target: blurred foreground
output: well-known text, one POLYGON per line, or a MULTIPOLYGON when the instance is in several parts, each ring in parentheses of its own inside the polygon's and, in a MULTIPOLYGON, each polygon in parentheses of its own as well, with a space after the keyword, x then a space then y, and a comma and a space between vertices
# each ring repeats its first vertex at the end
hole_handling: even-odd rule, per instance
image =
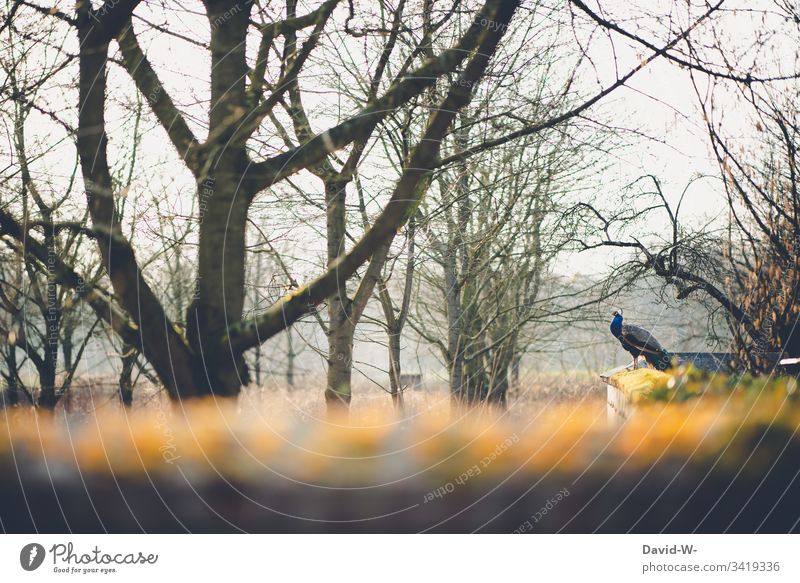
POLYGON ((177 407, 159 404, 133 411, 101 410, 80 418, 57 412, 52 419, 30 408, 0 410, 0 521, 5 532, 406 532, 429 531, 456 532, 795 532, 800 520, 800 418, 794 381, 748 382, 721 391, 724 381, 697 380, 664 389, 623 426, 608 427, 604 408, 592 399, 496 413, 483 410, 462 415, 452 412, 445 397, 413 409, 401 420, 380 409, 362 409, 346 424, 279 414, 246 402, 202 401, 177 407), (699 386, 712 387, 698 398, 699 386))

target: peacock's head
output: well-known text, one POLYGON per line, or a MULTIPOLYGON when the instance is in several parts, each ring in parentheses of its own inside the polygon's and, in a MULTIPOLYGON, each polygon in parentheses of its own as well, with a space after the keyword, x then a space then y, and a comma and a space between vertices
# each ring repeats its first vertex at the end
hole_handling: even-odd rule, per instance
POLYGON ((623 323, 622 309, 615 309, 613 312, 613 318, 611 322, 610 327, 611 332, 615 337, 620 338, 622 331, 623 323))

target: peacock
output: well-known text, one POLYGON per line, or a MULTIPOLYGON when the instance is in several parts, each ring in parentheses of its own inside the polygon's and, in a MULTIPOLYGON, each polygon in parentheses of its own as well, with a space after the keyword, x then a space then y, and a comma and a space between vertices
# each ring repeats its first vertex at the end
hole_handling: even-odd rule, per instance
POLYGON ((650 332, 642 327, 630 324, 623 324, 623 316, 622 309, 613 311, 613 317, 610 327, 611 332, 620 342, 623 348, 633 356, 633 368, 636 368, 639 356, 643 356, 648 364, 658 370, 666 370, 671 366, 672 356, 650 332))

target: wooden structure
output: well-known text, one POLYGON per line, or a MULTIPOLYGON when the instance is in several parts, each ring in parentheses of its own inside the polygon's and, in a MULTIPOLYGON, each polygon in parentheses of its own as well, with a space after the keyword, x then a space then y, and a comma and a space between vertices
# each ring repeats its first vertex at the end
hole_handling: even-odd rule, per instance
MULTIPOLYGON (((631 364, 600 373, 601 379, 606 383, 607 391, 607 417, 610 424, 617 424, 625 420, 633 413, 636 403, 650 391, 664 381, 668 374, 647 368, 641 367, 634 371, 631 364)), ((680 352, 673 353, 678 365, 692 364, 696 368, 710 372, 716 372, 728 374, 734 372, 734 357, 733 353, 711 352, 680 352)))
POLYGON ((633 414, 636 404, 652 390, 670 378, 670 374, 653 369, 645 368, 633 369, 629 366, 616 368, 601 375, 607 387, 607 418, 610 425, 616 425, 628 418, 633 414))
MULTIPOLYGON (((607 416, 610 424, 615 425, 627 419, 634 411, 636 402, 664 381, 668 374, 641 366, 634 372, 631 364, 603 372, 600 376, 607 386, 607 416)), ((730 374, 736 372, 734 353, 714 352, 679 352, 673 354, 679 366, 691 364, 698 369, 712 373, 730 374)), ((780 368, 781 374, 796 374, 794 359, 781 359, 778 353, 767 353, 764 357, 780 368)))

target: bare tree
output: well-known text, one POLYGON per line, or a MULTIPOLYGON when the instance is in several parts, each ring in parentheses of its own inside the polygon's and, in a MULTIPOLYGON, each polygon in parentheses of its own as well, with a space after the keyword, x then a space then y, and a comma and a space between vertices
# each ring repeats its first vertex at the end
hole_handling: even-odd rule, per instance
POLYGON ((77 162, 67 179, 63 191, 58 190, 57 180, 46 175, 37 177, 36 164, 55 149, 50 143, 42 147, 28 143, 31 114, 56 114, 35 108, 34 100, 42 85, 65 66, 65 61, 59 60, 36 67, 26 61, 27 56, 20 43, 30 31, 38 42, 47 43, 57 37, 54 27, 9 27, 5 33, 12 44, 2 62, 5 86, 17 97, 10 111, 4 110, 4 121, 10 130, 9 139, 14 170, 0 186, 3 195, 0 209, 18 212, 23 218, 22 226, 16 224, 20 238, 5 240, 10 255, 0 278, 0 308, 6 315, 0 334, 5 337, 5 377, 11 390, 10 401, 17 402, 17 392, 22 391, 39 406, 50 410, 69 389, 77 367, 97 322, 83 325, 80 303, 76 301, 71 286, 62 285, 54 267, 56 263, 69 262, 82 267, 95 280, 98 276, 91 256, 79 252, 81 233, 57 222, 56 215, 76 212, 70 201, 76 185, 77 162), (18 349, 35 369, 38 383, 38 394, 32 387, 26 388, 19 373, 24 363, 17 359, 18 349), (41 255, 34 261, 26 260, 25 241, 36 235, 41 235, 41 255))
MULTIPOLYGON (((368 102, 359 112, 324 132, 307 136, 302 144, 262 160, 252 160, 246 145, 275 106, 285 98, 310 54, 314 51, 338 2, 330 0, 309 13, 297 17, 291 13, 257 28, 261 41, 253 68, 245 55, 254 3, 204 2, 210 29, 211 84, 207 138, 201 143, 166 90, 140 45, 130 18, 138 1, 113 1, 95 9, 89 2, 78 2, 75 17, 53 10, 51 15, 77 30, 80 46, 79 56, 78 147, 92 227, 84 231, 95 239, 115 295, 99 294, 91 303, 126 341, 138 345, 174 398, 203 394, 234 395, 250 377, 242 354, 289 325, 326 298, 330 298, 360 266, 391 239, 417 197, 417 185, 437 156, 438 145, 457 111, 470 100, 470 88, 482 76, 519 3, 488 1, 476 14, 474 22, 456 43, 368 102), (320 164, 329 153, 366 138, 392 109, 420 94, 443 74, 461 67, 460 79, 431 114, 427 132, 413 152, 384 212, 356 245, 329 267, 328 271, 250 321, 241 321, 244 301, 245 234, 249 207, 258 193, 305 168, 320 164), (105 120, 110 42, 116 40, 120 46, 121 62, 145 98, 198 185, 197 199, 201 200, 196 299, 188 310, 185 338, 173 324, 142 271, 131 244, 115 220, 115 191, 109 166, 105 120), (270 54, 278 39, 290 47, 299 31, 309 31, 305 42, 295 51, 286 51, 276 64, 270 54), (110 318, 116 302, 128 317, 110 318), (267 68, 277 73, 273 83, 266 82, 267 68)), ((23 238, 9 214, 2 215, 4 235, 23 238)), ((68 263, 57 268, 55 275, 67 284, 78 276, 68 263)), ((27 254, 46 254, 46 246, 27 244, 27 254)))
MULTIPOLYGON (((405 25, 406 3, 393 6, 381 2, 377 12, 330 0, 301 15, 294 0, 279 8, 249 2, 203 1, 210 38, 183 40, 210 59, 209 98, 190 111, 168 89, 140 41, 137 0, 108 0, 98 7, 80 0, 73 15, 27 2, 11 2, 6 8, 8 27, 43 16, 58 23, 59 29, 77 32, 77 145, 91 226, 53 219, 55 228, 93 239, 109 282, 86 284, 75 261, 56 257, 50 270, 53 283, 73 289, 114 331, 124 344, 140 349, 173 399, 209 394, 235 396, 251 377, 244 354, 328 302, 329 374, 326 396, 333 409, 349 403, 353 331, 377 283, 396 234, 414 214, 436 171, 451 172, 466 184, 464 167, 469 159, 528 136, 535 136, 578 118, 656 59, 666 58, 702 69, 708 67, 680 51, 695 29, 717 16, 722 2, 691 12, 685 27, 677 32, 670 27, 663 39, 641 42, 649 53, 636 65, 590 95, 573 96, 575 73, 558 78, 546 100, 526 99, 524 104, 501 102, 472 124, 491 131, 470 131, 465 122, 452 129, 459 112, 467 106, 483 79, 512 83, 537 57, 518 48, 532 44, 551 17, 563 28, 576 19, 543 2, 516 19, 519 1, 454 2, 445 8, 423 0, 421 38, 405 25), (118 65, 126 73, 158 121, 196 187, 197 268, 192 278, 196 295, 184 314, 185 328, 170 314, 122 226, 118 202, 122 194, 113 177, 106 117, 118 88, 107 74, 118 65), (325 271, 256 315, 245 317, 247 232, 253 204, 268 192, 278 192, 296 176, 311 174, 324 184, 327 221, 325 271), (398 111, 421 102, 426 106, 387 199, 364 233, 347 249, 346 191, 364 155, 398 111), (324 131, 316 131, 308 109, 307 82, 302 78, 310 63, 330 63, 332 28, 344 29, 346 36, 364 40, 375 58, 364 91, 338 115, 320 117, 324 131), (346 282, 366 265, 352 298, 346 282), (279 117, 290 115, 293 138, 279 117), (501 40, 514 37, 516 45, 500 49, 501 40), (503 50, 502 63, 491 65, 497 50, 503 50), (520 35, 505 34, 520 21, 520 35), (450 150, 441 156, 443 142, 450 150)), ((27 263, 46 263, 48 255, 47 233, 31 234, 15 210, 0 209, 0 234, 24 247, 27 263)), ((573 1, 586 22, 611 30, 620 27, 573 1)), ((471 202, 459 196, 456 226, 463 223, 471 202)), ((4 88, 17 101, 37 101, 4 88)), ((454 248, 465 245, 452 230, 454 248)), ((65 50, 65 68, 76 60, 65 50)), ((340 58, 336 64, 346 67, 353 61, 340 58)), ((559 51, 545 36, 548 50, 559 51)), ((482 100, 493 92, 484 85, 482 100)), ((585 62, 579 50, 576 63, 585 62)))
POLYGON ((489 402, 505 406, 511 376, 525 348, 525 328, 548 313, 545 299, 540 297, 551 261, 569 240, 556 230, 566 190, 584 167, 577 160, 583 151, 564 138, 553 143, 543 135, 494 150, 491 155, 449 176, 443 174, 438 181, 436 208, 425 207, 422 228, 431 262, 421 263, 420 272, 428 291, 424 301, 418 301, 412 322, 414 329, 439 350, 450 371, 450 393, 458 403, 489 402), (444 221, 444 229, 435 228, 436 221, 444 221))

